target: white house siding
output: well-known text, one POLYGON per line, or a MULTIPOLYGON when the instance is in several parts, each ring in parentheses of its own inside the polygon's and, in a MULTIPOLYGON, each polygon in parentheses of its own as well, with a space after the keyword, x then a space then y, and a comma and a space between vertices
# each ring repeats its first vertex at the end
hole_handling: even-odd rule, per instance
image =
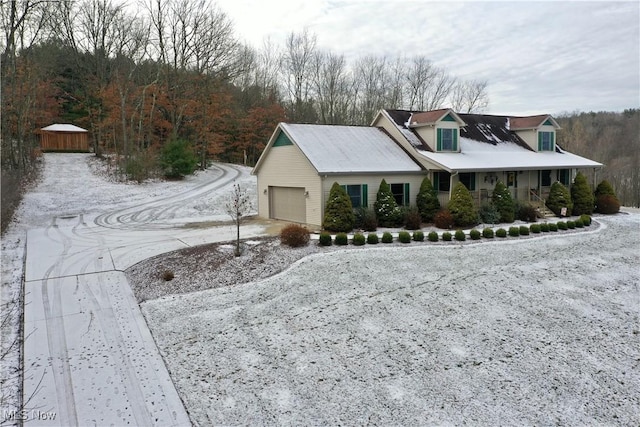
POLYGON ((308 194, 306 198, 306 223, 317 225, 321 224, 321 212, 318 202, 321 198, 321 180, 314 168, 295 145, 271 147, 267 155, 263 160, 257 178, 258 204, 258 215, 264 218, 270 218, 269 193, 269 187, 303 188, 308 194))
POLYGON ((380 184, 383 178, 389 184, 409 183, 409 200, 411 205, 415 205, 418 192, 423 179, 428 176, 426 172, 422 172, 418 174, 391 174, 379 175, 375 174, 359 175, 330 175, 323 178, 322 189, 323 187, 323 200, 322 204, 323 210, 329 195, 333 183, 336 182, 341 185, 359 185, 366 184, 368 188, 368 207, 373 207, 380 184))

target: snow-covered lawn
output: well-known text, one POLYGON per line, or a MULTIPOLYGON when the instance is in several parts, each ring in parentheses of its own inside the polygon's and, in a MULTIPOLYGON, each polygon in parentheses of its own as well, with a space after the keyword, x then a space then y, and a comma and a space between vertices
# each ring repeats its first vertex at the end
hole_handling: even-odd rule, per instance
POLYGON ((637 211, 597 219, 603 224, 597 231, 468 244, 383 246, 333 251, 304 258, 282 273, 267 280, 144 301, 142 309, 179 392, 193 420, 201 425, 272 424, 285 425, 388 424, 583 425, 638 425, 640 417, 640 215, 637 211))

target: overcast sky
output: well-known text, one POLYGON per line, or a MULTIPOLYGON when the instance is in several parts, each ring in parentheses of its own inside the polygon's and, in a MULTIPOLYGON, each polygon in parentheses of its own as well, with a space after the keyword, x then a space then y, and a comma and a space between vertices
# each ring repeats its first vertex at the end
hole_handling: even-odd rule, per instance
POLYGON ((345 54, 349 60, 366 54, 395 56, 400 54, 425 56, 454 75, 467 79, 487 79, 490 99, 489 113, 521 115, 543 113, 556 114, 567 111, 615 111, 640 107, 640 1, 574 2, 547 1, 543 2, 450 2, 390 0, 216 0, 217 5, 231 18, 240 39, 257 48, 261 47, 266 36, 281 47, 286 35, 293 31, 300 32, 306 27, 317 36, 319 48, 345 54))

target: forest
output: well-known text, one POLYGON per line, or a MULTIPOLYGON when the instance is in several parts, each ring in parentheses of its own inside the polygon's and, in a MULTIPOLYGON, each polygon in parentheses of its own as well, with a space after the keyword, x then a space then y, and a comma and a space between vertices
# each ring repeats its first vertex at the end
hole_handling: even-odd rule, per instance
MULTIPOLYGON (((99 157, 108 152, 117 162, 117 171, 130 179, 143 180, 157 172, 159 151, 171 141, 183 141, 196 153, 203 168, 210 159, 253 166, 278 122, 367 125, 380 108, 423 110, 449 107, 459 112, 484 112, 489 104, 488 81, 459 79, 424 56, 377 56, 364 51, 361 57, 349 59, 338 53, 318 49, 316 36, 308 30, 290 33, 281 46, 268 39, 258 48, 244 44, 228 16, 209 0, 142 0, 134 6, 109 0, 74 0, 58 1, 28 0, 1 1, 1 86, 2 94, 1 141, 3 196, 30 172, 39 155, 36 130, 52 123, 72 123, 90 131, 92 149, 99 157)), ((564 128, 558 140, 567 149, 607 164, 600 177, 611 180, 623 204, 640 205, 638 186, 639 111, 635 109, 622 112, 565 114, 558 118, 564 128)))

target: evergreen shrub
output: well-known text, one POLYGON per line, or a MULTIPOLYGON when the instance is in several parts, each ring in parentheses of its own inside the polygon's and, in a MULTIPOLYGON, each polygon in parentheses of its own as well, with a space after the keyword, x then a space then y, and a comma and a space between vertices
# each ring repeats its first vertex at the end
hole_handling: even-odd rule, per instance
POLYGON ((454 236, 455 240, 460 241, 464 241, 466 240, 466 236, 463 230, 458 229, 457 231, 456 229, 454 236))
POLYGON ((564 185, 557 181, 551 185, 549 196, 547 200, 546 206, 557 216, 561 216, 561 212, 562 208, 567 208, 566 212, 566 216, 570 216, 572 213, 572 209, 573 205, 569 191, 564 185))
POLYGON ((181 139, 174 139, 165 144, 160 153, 160 165, 166 178, 181 178, 194 172, 197 166, 198 160, 189 142, 181 139))
POLYGON ((491 203, 484 203, 480 206, 479 213, 480 219, 483 223, 488 224, 498 224, 500 221, 500 214, 496 207, 491 203))
POLYGON ((417 207, 413 206, 404 209, 404 220, 405 228, 409 230, 416 230, 420 228, 422 224, 421 225, 422 220, 421 215, 417 207))
POLYGON ((359 229, 370 232, 377 230, 378 223, 376 215, 374 210, 370 208, 366 207, 360 207, 354 210, 355 216, 354 228, 359 229))
POLYGON ((380 226, 385 227, 394 227, 400 224, 402 220, 402 211, 398 206, 390 187, 383 178, 381 182, 374 205, 375 212, 380 226))
POLYGON ((332 244, 332 237, 330 233, 324 231, 320 233, 319 238, 319 244, 322 246, 331 246, 332 244))
POLYGON ((620 204, 618 200, 615 196, 607 195, 600 195, 596 197, 596 208, 597 212, 604 214, 614 214, 620 211, 620 204))
POLYGON ((580 172, 578 172, 571 187, 570 193, 573 204, 573 209, 572 214, 574 215, 591 214, 595 207, 595 198, 591 188, 588 183, 586 177, 580 172))
POLYGON ((282 229, 280 235, 280 239, 282 244, 292 247, 298 247, 307 246, 309 242, 310 237, 310 233, 308 229, 304 227, 297 224, 289 224, 282 229))
POLYGON ((483 237, 488 238, 494 238, 494 230, 491 228, 484 228, 482 232, 483 237))
POLYGON ((518 214, 517 216, 519 220, 529 222, 537 222, 537 212, 535 207, 529 203, 523 203, 518 206, 518 214))
POLYGON ((411 234, 407 231, 400 231, 398 234, 398 240, 402 243, 410 243, 411 241, 411 234))
POLYGON ((558 224, 556 223, 549 223, 548 227, 550 232, 557 232, 559 229, 558 224))
POLYGON ((391 233, 389 232, 384 232, 381 239, 382 243, 392 243, 393 241, 393 237, 391 233))
POLYGON ((334 239, 334 243, 341 246, 349 244, 348 243, 348 237, 346 233, 337 233, 334 239))
POLYGON ((516 226, 511 226, 513 227, 509 227, 508 231, 508 235, 512 237, 518 237, 520 234, 520 228, 516 226))
POLYGON ((530 227, 530 229, 531 233, 535 234, 539 234, 541 231, 541 224, 532 224, 530 227))
POLYGON ((500 228, 495 232, 495 236, 501 238, 506 238, 507 236, 507 232, 504 228, 500 228))
POLYGON ((530 230, 529 227, 522 225, 520 226, 519 227, 519 234, 523 236, 529 235, 530 234, 530 230))
POLYGON ((449 232, 444 232, 442 235, 442 240, 445 241, 451 241, 452 239, 452 234, 449 232))
POLYGON ((480 231, 476 229, 472 229, 469 234, 472 241, 473 240, 479 240, 481 237, 481 233, 480 231))
POLYGON ((540 224, 540 231, 543 232, 549 232, 550 230, 550 226, 547 222, 540 224))
POLYGON ((596 212, 604 214, 613 214, 619 212, 620 207, 620 203, 611 184, 608 181, 604 180, 597 185, 595 192, 596 212))
POLYGON ((583 223, 582 219, 578 218, 575 221, 574 219, 575 228, 582 228, 584 227, 584 223, 583 223))
POLYGON ((428 240, 431 242, 437 242, 439 239, 438 233, 434 231, 432 231, 428 233, 428 240))
POLYGON ((369 233, 367 237, 367 243, 370 244, 378 244, 379 242, 379 238, 377 234, 375 233, 369 233))
POLYGON ((558 231, 559 230, 567 230, 568 228, 567 222, 563 221, 560 221, 556 223, 558 231))
POLYGON ((591 216, 586 214, 582 214, 580 217, 580 218, 582 221, 584 226, 590 226, 592 222, 592 220, 591 216))
POLYGON ((357 246, 361 246, 365 244, 366 240, 364 234, 360 233, 355 233, 352 239, 352 241, 353 245, 357 246))
POLYGON ((474 225, 478 223, 478 214, 472 195, 462 182, 458 182, 453 189, 450 201, 447 208, 451 213, 455 225, 463 227, 474 225))
POLYGON ((450 229, 454 225, 454 221, 453 217, 451 213, 448 209, 442 209, 435 215, 434 219, 434 223, 436 227, 443 229, 450 229))
POLYGON ((355 222, 355 216, 350 198, 342 186, 335 182, 332 186, 326 203, 323 227, 327 230, 337 232, 347 232, 353 229, 355 222))
POLYGON ((570 220, 566 222, 566 224, 568 229, 575 229, 576 227, 575 221, 571 220, 570 220))
POLYGON ((424 234, 422 231, 418 230, 413 233, 413 240, 419 242, 425 241, 424 240, 424 234))
POLYGON ((492 202, 501 216, 499 222, 510 223, 514 222, 515 218, 515 204, 508 188, 500 181, 498 181, 492 194, 492 202))
POLYGON ((422 182, 416 198, 416 204, 420 214, 422 221, 427 222, 433 221, 435 214, 440 210, 440 204, 438 199, 436 190, 434 188, 429 178, 425 177, 422 182))

